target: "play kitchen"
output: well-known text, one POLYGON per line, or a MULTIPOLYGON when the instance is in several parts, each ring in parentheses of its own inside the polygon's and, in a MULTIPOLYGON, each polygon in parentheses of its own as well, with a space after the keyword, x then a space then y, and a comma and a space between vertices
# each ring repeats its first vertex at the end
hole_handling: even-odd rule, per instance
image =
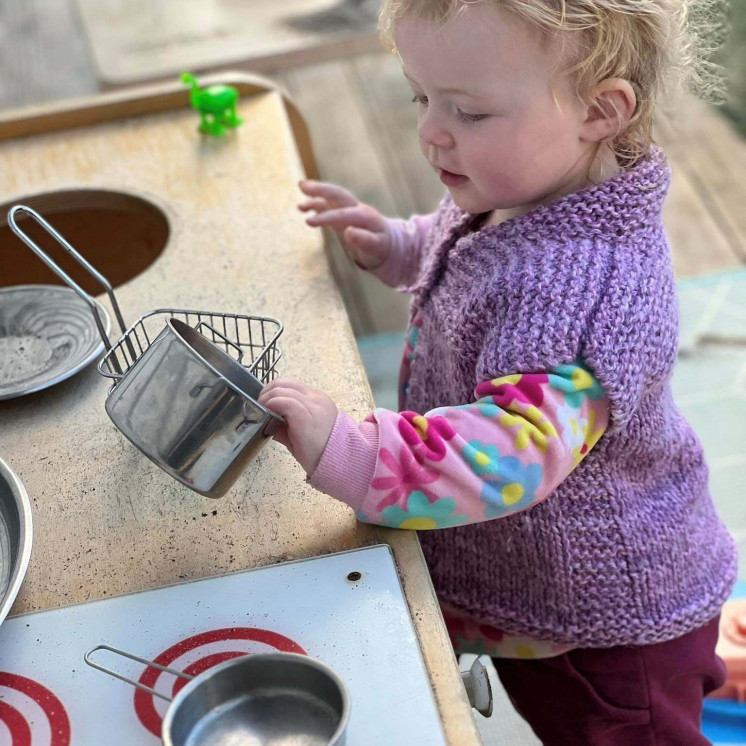
MULTIPOLYGON (((0 119, 1 212, 16 206, 5 235, 0 229, 0 251, 45 254, 70 281, 47 292, 68 292, 87 313, 85 321, 72 312, 58 315, 58 328, 88 324, 86 345, 65 347, 50 333, 49 368, 74 347, 78 358, 49 385, 35 382, 28 393, 0 400, 0 453, 28 495, 33 522, 33 552, 10 617, 0 626, 0 743, 9 729, 36 745, 157 743, 170 722, 172 743, 228 743, 241 713, 274 712, 256 701, 274 701, 286 728, 293 720, 277 692, 305 701, 308 743, 479 743, 468 698, 486 711, 490 698, 478 667, 461 681, 414 534, 358 524, 348 508, 308 487, 299 468, 280 447, 265 447, 278 421, 255 402, 259 386, 276 374, 282 339, 282 372, 321 386, 352 416, 363 417, 373 404, 318 233, 306 230, 295 209, 297 180, 314 168, 302 122, 291 104, 265 83, 238 74, 230 80, 241 92, 241 129, 220 142, 201 140, 179 84, 165 84, 0 119), (267 670, 249 687, 231 675, 267 653, 267 670), (158 692, 146 692, 85 664, 94 663, 158 692), (71 247, 86 259, 95 279, 69 262, 71 247), (295 670, 293 692, 282 684, 282 670, 295 670), (109 307, 121 329, 112 336, 105 308, 109 307), (198 740, 213 727, 223 740, 198 740), (104 645, 136 658, 114 656, 104 645), (209 691, 213 706, 198 705, 209 691), (131 327, 123 322, 145 312, 131 327)), ((12 283, 0 276, 0 293, 58 279, 28 274, 15 258, 12 283)), ((16 295, 14 309, 31 308, 16 295)))

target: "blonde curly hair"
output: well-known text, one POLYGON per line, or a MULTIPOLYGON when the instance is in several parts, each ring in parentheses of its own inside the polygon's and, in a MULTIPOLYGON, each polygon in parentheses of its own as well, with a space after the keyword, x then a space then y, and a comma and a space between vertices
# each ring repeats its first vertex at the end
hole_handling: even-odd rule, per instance
POLYGON ((554 37, 565 32, 571 45, 571 63, 567 72, 574 76, 576 89, 579 95, 591 85, 609 78, 622 78, 630 83, 637 97, 636 109, 630 121, 609 140, 621 165, 629 167, 647 153, 652 142, 653 115, 658 106, 672 103, 684 89, 688 88, 701 97, 716 103, 724 100, 724 78, 719 67, 711 61, 711 55, 723 44, 727 28, 725 8, 728 0, 384 0, 379 19, 380 36, 388 51, 395 51, 394 32, 396 22, 404 16, 412 16, 444 24, 467 6, 480 2, 491 2, 538 29, 544 37, 554 37))

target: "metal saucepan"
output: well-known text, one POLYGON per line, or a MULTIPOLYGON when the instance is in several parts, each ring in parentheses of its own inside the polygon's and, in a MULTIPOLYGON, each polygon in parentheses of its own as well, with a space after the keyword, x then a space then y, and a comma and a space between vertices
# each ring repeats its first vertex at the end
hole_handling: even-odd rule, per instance
MULTIPOLYGON (((224 494, 266 441, 284 421, 256 402, 263 384, 239 363, 196 330, 176 318, 172 318, 119 384, 112 391, 106 401, 106 410, 113 422, 145 455, 178 480, 203 495, 218 497, 224 494)), ((214 334, 221 334, 210 326, 204 325, 214 334)))
POLYGON ((250 744, 257 746, 288 744, 295 746, 343 746, 350 713, 350 697, 345 683, 328 665, 307 656, 293 653, 254 654, 228 660, 194 677, 105 645, 99 645, 86 653, 84 662, 97 669, 170 702, 163 721, 161 737, 165 746, 230 746, 234 744, 250 744), (106 650, 191 681, 171 700, 162 693, 126 677, 91 660, 91 655, 99 650, 106 650))
POLYGON ((106 402, 106 410, 113 422, 144 454, 178 481, 208 497, 221 497, 284 420, 256 402, 263 383, 276 375, 275 366, 281 355, 276 343, 283 329, 277 320, 265 317, 165 309, 149 312, 127 330, 110 283, 99 273, 40 215, 24 205, 15 205, 8 213, 8 224, 17 236, 89 305, 107 351, 98 371, 115 380, 106 402), (34 241, 18 227, 15 216, 26 213, 40 225, 103 286, 108 295, 123 335, 116 344, 111 345, 98 312, 98 304, 46 255, 34 241), (246 350, 253 360, 247 365, 241 361, 246 350), (204 329, 210 334, 211 340, 199 333, 204 329), (153 323, 163 323, 154 330, 153 323))
POLYGON ((0 623, 4 620, 10 610, 20 588, 30 560, 32 544, 32 528, 31 505, 23 484, 6 462, 0 459, 0 623))

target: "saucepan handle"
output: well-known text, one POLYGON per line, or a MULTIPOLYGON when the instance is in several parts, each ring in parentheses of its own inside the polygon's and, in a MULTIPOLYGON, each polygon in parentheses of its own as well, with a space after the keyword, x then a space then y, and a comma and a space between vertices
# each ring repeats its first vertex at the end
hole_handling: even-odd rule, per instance
POLYGON ((126 328, 111 285, 107 279, 102 275, 55 229, 40 215, 34 210, 24 205, 19 204, 10 208, 7 216, 9 227, 41 260, 87 303, 93 314, 100 335, 107 351, 111 350, 111 345, 97 309, 96 304, 92 297, 87 293, 42 250, 17 224, 16 217, 19 213, 24 213, 32 218, 50 235, 93 277, 102 285, 108 295, 122 333, 126 334, 126 328))
POLYGON ((167 701, 170 702, 170 698, 150 687, 146 686, 95 662, 90 658, 94 653, 100 650, 105 650, 120 656, 127 658, 187 680, 191 680, 195 677, 176 670, 161 665, 118 649, 103 644, 95 647, 90 650, 85 654, 84 659, 86 663, 93 668, 101 671, 132 685, 137 688, 167 701))
POLYGON ((239 345, 233 342, 220 332, 208 323, 203 321, 198 324, 195 328, 195 330, 201 333, 201 327, 205 327, 210 330, 210 332, 224 341, 228 345, 232 347, 238 351, 238 362, 241 362, 243 357, 244 351, 239 345))

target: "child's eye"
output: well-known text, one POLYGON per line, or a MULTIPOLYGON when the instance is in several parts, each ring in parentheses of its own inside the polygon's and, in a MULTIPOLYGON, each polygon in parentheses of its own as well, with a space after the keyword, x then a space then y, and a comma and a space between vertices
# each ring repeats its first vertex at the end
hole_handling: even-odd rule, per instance
POLYGON ((486 118, 488 116, 484 114, 469 114, 465 112, 464 113, 461 109, 457 109, 457 116, 459 120, 472 123, 480 121, 486 118))
POLYGON ((411 100, 412 102, 417 104, 426 106, 428 103, 428 98, 423 95, 415 94, 411 100))

